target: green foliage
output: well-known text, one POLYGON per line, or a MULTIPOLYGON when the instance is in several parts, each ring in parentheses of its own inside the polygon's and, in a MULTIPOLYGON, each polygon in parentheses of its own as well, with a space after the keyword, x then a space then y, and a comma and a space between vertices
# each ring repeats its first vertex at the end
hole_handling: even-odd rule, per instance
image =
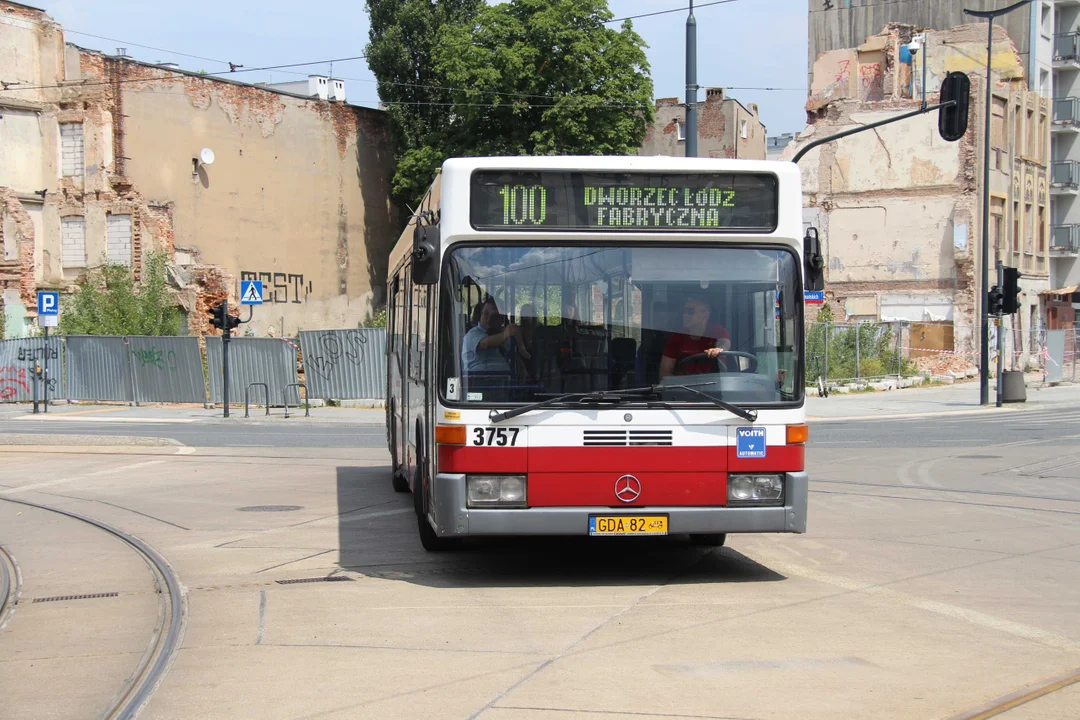
POLYGON ((387 311, 386 306, 377 310, 371 317, 364 321, 361 325, 362 328, 381 328, 385 329, 387 326, 387 311))
POLYGON ((144 265, 142 284, 138 283, 131 268, 121 265, 108 265, 90 273, 71 297, 65 298, 60 323, 60 332, 65 335, 83 334, 90 335, 145 335, 158 336, 179 334, 182 326, 182 316, 167 286, 165 254, 150 253, 144 265))
POLYGON ((643 41, 627 20, 619 30, 603 24, 612 17, 605 0, 513 0, 490 7, 479 0, 367 0, 371 23, 371 40, 366 49, 371 67, 379 82, 380 99, 389 104, 397 167, 392 187, 395 200, 416 206, 443 161, 449 156, 568 154, 629 154, 637 151, 653 119, 652 86, 643 41))
POLYGON ((869 378, 913 374, 913 365, 897 351, 895 335, 891 326, 873 323, 863 323, 856 325, 837 325, 833 323, 831 309, 826 305, 819 314, 818 321, 809 325, 806 338, 807 384, 815 385, 819 377, 826 377, 825 357, 826 349, 826 332, 828 332, 828 374, 826 379, 840 379, 869 378), (858 358, 858 371, 856 371, 856 358, 858 358))

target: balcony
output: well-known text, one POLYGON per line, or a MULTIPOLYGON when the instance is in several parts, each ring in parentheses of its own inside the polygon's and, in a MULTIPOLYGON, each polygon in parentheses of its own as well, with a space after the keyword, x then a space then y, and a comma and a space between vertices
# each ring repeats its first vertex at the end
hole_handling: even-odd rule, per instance
POLYGON ((1052 163, 1050 195, 1077 195, 1080 188, 1080 161, 1069 160, 1065 161, 1057 161, 1052 163))
POLYGON ((1057 68, 1080 69, 1080 31, 1055 35, 1054 40, 1053 67, 1057 68))
POLYGON ((1056 225, 1052 227, 1052 232, 1050 254, 1056 257, 1076 257, 1080 252, 1080 225, 1076 224, 1071 224, 1067 225, 1056 225))
POLYGON ((1074 97, 1054 98, 1053 111, 1052 133, 1073 133, 1080 132, 1080 98, 1074 97))

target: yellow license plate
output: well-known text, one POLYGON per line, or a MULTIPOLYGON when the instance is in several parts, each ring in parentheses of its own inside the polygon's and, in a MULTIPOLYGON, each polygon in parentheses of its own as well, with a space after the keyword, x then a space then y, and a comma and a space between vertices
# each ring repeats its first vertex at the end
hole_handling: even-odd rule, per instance
POLYGON ((595 536, 652 535, 668 535, 668 516, 632 515, 619 515, 617 516, 589 516, 589 534, 595 536))

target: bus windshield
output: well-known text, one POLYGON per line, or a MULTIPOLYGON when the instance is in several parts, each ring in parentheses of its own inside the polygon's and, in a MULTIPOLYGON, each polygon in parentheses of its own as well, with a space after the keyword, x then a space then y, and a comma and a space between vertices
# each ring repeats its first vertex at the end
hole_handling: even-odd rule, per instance
MULTIPOLYGON (((648 385, 688 385, 728 403, 751 405, 801 403, 803 382, 798 349, 802 342, 802 309, 797 256, 788 249, 758 246, 682 244, 616 246, 514 245, 454 246, 448 253, 441 285, 439 328, 439 387, 442 398, 450 404, 495 405, 534 402, 560 394, 617 390, 648 385)), ((663 402, 701 404, 704 398, 674 387, 659 394, 663 402)), ((648 398, 627 398, 632 402, 646 402, 648 398)))

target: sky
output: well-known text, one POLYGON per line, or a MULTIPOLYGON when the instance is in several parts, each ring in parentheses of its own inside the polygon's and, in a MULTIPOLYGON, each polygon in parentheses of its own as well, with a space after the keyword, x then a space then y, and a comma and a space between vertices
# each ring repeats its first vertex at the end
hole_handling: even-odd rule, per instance
MULTIPOLYGON (((21 0, 45 10, 65 29, 67 42, 113 54, 118 47, 126 47, 127 54, 146 63, 175 62, 187 70, 228 71, 228 61, 249 68, 360 56, 367 42, 369 25, 362 0, 323 0, 318 3, 300 3, 277 0, 188 0, 182 4, 135 0, 21 0)), ((698 32, 698 84, 703 87, 756 87, 784 88, 778 91, 732 89, 727 93, 744 104, 757 103, 769 136, 803 130, 807 66, 807 0, 735 0, 708 6, 712 0, 695 0, 698 32)), ((635 19, 634 26, 646 43, 656 97, 685 97, 685 11, 635 19)), ((363 59, 291 69, 231 75, 237 80, 284 82, 315 74, 332 74, 345 80, 348 102, 375 107, 378 100, 374 78, 363 59)), ((689 0, 607 0, 616 18, 687 7, 689 0)))

